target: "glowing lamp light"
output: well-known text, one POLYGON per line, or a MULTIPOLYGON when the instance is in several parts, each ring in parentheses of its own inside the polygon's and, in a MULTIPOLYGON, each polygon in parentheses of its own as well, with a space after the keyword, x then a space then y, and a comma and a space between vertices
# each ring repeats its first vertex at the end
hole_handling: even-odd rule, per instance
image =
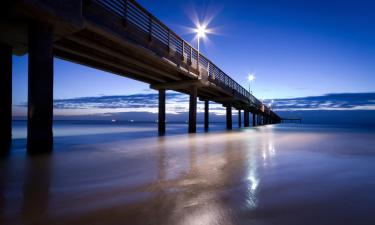
POLYGON ((200 58, 199 60, 200 56, 200 39, 203 38, 203 40, 206 36, 206 33, 209 31, 206 29, 206 25, 204 25, 198 24, 196 29, 195 30, 196 34, 197 32, 197 48, 198 52, 197 59, 198 64, 197 62, 198 71, 200 71, 200 58))
POLYGON ((195 30, 195 31, 197 34, 198 38, 205 38, 207 31, 206 27, 205 25, 201 25, 199 24, 195 30))
POLYGON ((251 82, 255 80, 255 75, 251 73, 251 74, 248 75, 248 81, 251 82))
POLYGON ((255 80, 255 74, 251 73, 247 76, 249 77, 247 78, 249 82, 249 92, 252 93, 251 88, 251 82, 255 80))
POLYGON ((197 49, 199 54, 200 50, 200 41, 201 37, 203 39, 205 38, 207 33, 208 33, 208 30, 206 25, 198 24, 197 25, 197 26, 194 31, 197 35, 197 40, 198 44, 197 49))

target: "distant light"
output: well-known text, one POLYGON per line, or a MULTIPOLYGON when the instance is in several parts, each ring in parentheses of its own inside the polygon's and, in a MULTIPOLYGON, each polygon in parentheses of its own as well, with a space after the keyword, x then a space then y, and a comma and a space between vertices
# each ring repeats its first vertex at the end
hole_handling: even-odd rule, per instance
POLYGON ((205 38, 206 36, 207 30, 206 25, 204 25, 198 24, 195 30, 195 31, 197 34, 198 38, 205 38))
POLYGON ((116 122, 116 120, 114 119, 112 119, 111 122, 116 122))
POLYGON ((130 122, 134 122, 134 120, 130 120, 130 122))
POLYGON ((248 81, 251 82, 254 80, 255 80, 255 74, 251 73, 248 75, 248 81))

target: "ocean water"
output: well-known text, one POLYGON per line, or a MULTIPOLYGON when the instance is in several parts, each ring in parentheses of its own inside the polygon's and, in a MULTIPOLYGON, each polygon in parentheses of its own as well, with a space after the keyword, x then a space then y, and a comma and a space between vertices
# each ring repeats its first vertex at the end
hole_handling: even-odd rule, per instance
POLYGON ((158 138, 156 124, 123 123, 76 121, 57 121, 54 126, 55 148, 53 154, 29 157, 25 152, 26 123, 18 120, 14 125, 14 139, 11 155, 0 160, 0 224, 128 224, 183 225, 230 224, 283 224, 287 225, 314 224, 375 224, 375 127, 290 124, 237 129, 226 131, 224 124, 212 124, 211 132, 205 133, 200 125, 197 134, 187 134, 187 124, 167 124, 167 136, 158 138))

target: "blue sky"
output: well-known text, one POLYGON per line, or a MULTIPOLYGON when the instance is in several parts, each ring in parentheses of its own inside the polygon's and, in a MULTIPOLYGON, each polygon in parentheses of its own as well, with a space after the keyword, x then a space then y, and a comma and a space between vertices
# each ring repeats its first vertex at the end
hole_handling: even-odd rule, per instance
MULTIPOLYGON (((320 96, 331 93, 367 93, 374 92, 375 82, 375 26, 374 1, 353 0, 349 1, 304 1, 252 0, 240 1, 218 0, 213 1, 139 0, 138 2, 183 38, 194 45, 192 34, 187 34, 186 27, 194 27, 192 19, 196 14, 201 20, 212 18, 209 27, 214 28, 216 34, 211 34, 201 47, 201 51, 211 60, 239 83, 247 87, 247 73, 255 73, 256 79, 252 85, 253 92, 258 98, 275 99, 286 98, 290 99, 308 96, 320 96)), ((54 99, 70 99, 82 97, 90 97, 155 93, 146 84, 61 60, 55 58, 54 99)), ((21 106, 27 101, 27 56, 14 56, 14 105, 21 106)))

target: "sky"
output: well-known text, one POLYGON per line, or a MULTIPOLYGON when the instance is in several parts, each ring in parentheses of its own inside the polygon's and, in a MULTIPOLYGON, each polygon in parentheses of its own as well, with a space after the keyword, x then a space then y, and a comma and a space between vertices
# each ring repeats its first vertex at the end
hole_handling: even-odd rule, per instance
MULTIPOLYGON (((355 0, 331 1, 265 0, 242 0, 238 1, 220 0, 211 1, 197 0, 139 0, 138 2, 188 42, 195 46, 194 34, 189 33, 187 28, 195 26, 193 21, 210 21, 208 27, 213 31, 201 45, 201 52, 244 87, 248 88, 247 77, 249 73, 254 73, 256 78, 251 85, 254 95, 260 99, 279 99, 279 110, 297 110, 288 108, 292 99, 310 99, 311 96, 322 97, 332 94, 358 94, 357 97, 364 93, 368 101, 363 105, 359 101, 354 102, 357 106, 348 109, 373 110, 374 103, 375 69, 375 1, 355 0)), ((55 58, 54 65, 54 95, 56 111, 62 107, 57 105, 60 100, 99 100, 104 96, 127 96, 155 94, 147 84, 55 58)), ((23 56, 14 56, 13 90, 14 94, 13 100, 15 115, 24 115, 27 98, 27 55, 23 56)), ((85 110, 79 107, 61 110, 61 115, 129 112, 129 107, 99 107, 87 104, 85 110)), ((176 98, 166 109, 173 114, 184 108, 174 104, 182 96, 171 93, 170 98, 176 98)), ((314 110, 329 109, 337 110, 334 106, 337 99, 331 101, 314 110)), ((137 110, 141 111, 154 112, 156 108, 148 107, 144 101, 137 110)), ((346 96, 345 100, 348 105, 354 98, 346 96)), ((298 110, 308 110, 300 107, 298 110)))

